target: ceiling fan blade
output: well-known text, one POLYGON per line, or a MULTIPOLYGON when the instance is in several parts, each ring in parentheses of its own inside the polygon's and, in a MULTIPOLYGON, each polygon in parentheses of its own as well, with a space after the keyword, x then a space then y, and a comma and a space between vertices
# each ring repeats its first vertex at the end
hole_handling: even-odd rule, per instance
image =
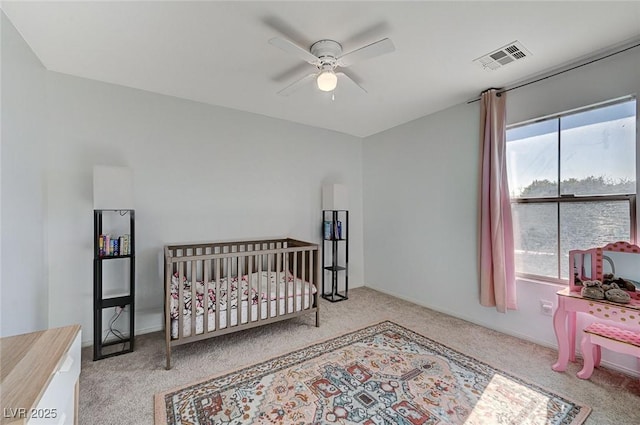
POLYGON ((339 80, 347 81, 347 82, 363 91, 364 93, 368 93, 366 89, 365 89, 352 78, 347 74, 341 71, 342 72, 337 72, 336 75, 338 76, 339 80))
POLYGON ((287 96, 300 88, 306 84, 310 83, 312 81, 316 78, 316 73, 311 73, 294 82, 278 92, 278 94, 283 96, 287 96))
POLYGON ((281 49, 286 52, 290 53, 311 64, 315 65, 319 63, 319 59, 314 55, 308 51, 297 45, 287 40, 277 37, 275 37, 271 39, 270 38, 269 43, 281 49))
POLYGON ((348 67, 354 63, 375 57, 381 55, 395 51, 395 47, 392 41, 388 37, 351 52, 345 54, 338 58, 338 65, 342 67, 348 67))
POLYGON ((309 65, 305 62, 299 62, 298 64, 286 70, 279 73, 271 78, 272 81, 282 84, 288 83, 301 75, 309 72, 309 65))

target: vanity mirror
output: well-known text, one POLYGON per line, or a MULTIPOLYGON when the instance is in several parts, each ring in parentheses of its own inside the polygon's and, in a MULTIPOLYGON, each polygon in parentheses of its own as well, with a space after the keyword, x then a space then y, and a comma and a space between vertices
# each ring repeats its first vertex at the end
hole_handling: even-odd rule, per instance
POLYGON ((583 250, 571 250, 569 253, 569 282, 571 291, 580 291, 582 287, 582 282, 584 281, 596 279, 597 274, 595 257, 596 259, 598 247, 593 249, 583 250))
POLYGON ((640 291, 640 247, 624 242, 617 242, 605 246, 602 250, 602 279, 605 280, 609 279, 617 283, 619 287, 633 292, 640 291))
POLYGON ((582 282, 588 280, 610 280, 616 282, 621 289, 625 289, 631 292, 640 292, 640 247, 623 241, 607 244, 607 245, 586 250, 570 250, 569 255, 569 265, 571 272, 569 278, 570 287, 571 291, 580 291, 582 287, 582 282))

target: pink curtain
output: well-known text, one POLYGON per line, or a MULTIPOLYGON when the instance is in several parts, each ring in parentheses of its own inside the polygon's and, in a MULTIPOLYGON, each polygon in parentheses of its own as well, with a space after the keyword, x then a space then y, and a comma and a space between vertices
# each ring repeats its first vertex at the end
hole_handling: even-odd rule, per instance
POLYGON ((482 153, 479 221, 480 219, 480 305, 495 307, 500 312, 505 312, 509 309, 517 309, 515 277, 513 230, 506 166, 506 93, 498 94, 494 88, 481 93, 481 135, 482 153))

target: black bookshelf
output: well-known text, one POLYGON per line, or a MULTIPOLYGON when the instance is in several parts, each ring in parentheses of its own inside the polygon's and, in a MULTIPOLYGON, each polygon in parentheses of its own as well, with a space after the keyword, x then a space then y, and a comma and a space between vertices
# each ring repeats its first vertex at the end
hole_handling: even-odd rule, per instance
POLYGON ((93 360, 98 360, 134 351, 135 295, 135 210, 94 210, 94 252, 93 269, 94 301, 93 305, 94 315, 93 360), (103 233, 103 218, 105 214, 117 214, 122 217, 128 216, 129 251, 123 255, 109 255, 104 252, 109 247, 100 248, 100 240, 103 233), (127 262, 128 286, 126 294, 120 294, 113 296, 103 296, 103 263, 108 261, 120 261, 127 262), (128 336, 115 335, 111 341, 103 340, 103 310, 108 309, 114 309, 114 314, 118 308, 128 311, 128 336))
POLYGON ((348 250, 349 212, 346 210, 323 210, 323 252, 322 297, 332 302, 344 301, 348 299, 348 250))

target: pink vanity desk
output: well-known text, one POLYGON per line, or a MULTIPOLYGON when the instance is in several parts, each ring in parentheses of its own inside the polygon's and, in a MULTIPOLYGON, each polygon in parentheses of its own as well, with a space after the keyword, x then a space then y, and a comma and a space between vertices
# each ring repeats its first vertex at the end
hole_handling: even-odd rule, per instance
POLYGON ((636 332, 640 332, 640 300, 636 298, 631 300, 629 304, 612 303, 605 300, 594 300, 583 298, 579 292, 571 291, 569 287, 557 292, 558 304, 553 320, 555 332, 558 344, 558 361, 551 367, 556 371, 565 371, 569 360, 575 362, 576 318, 576 312, 582 312, 606 320, 615 321, 636 332))
MULTIPOLYGON (((553 323, 558 345, 558 360, 551 368, 556 371, 565 371, 569 360, 575 362, 576 318, 576 313, 580 312, 588 314, 602 320, 615 322, 621 326, 640 333, 640 292, 629 292, 632 301, 628 304, 613 303, 606 300, 595 300, 581 297, 580 293, 582 286, 575 284, 575 276, 571 275, 570 280, 570 286, 557 292, 558 306, 554 314, 553 323)), ((570 270, 575 270, 582 280, 598 279, 602 281, 603 273, 603 257, 615 252, 634 254, 640 254, 640 250, 638 246, 623 242, 616 242, 601 248, 595 248, 583 251, 579 250, 569 251, 570 270)), ((640 255, 636 259, 640 268, 640 255)))

